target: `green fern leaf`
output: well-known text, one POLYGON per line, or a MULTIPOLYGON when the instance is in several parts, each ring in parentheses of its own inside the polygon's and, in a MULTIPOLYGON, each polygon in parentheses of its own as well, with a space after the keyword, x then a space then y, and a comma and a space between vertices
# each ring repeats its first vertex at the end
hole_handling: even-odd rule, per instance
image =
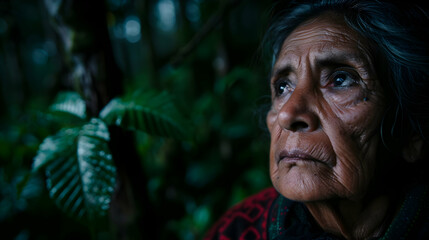
POLYGON ((112 156, 108 148, 109 134, 107 127, 100 119, 93 119, 81 128, 65 129, 61 131, 56 135, 45 141, 40 147, 44 147, 43 151, 39 150, 39 154, 36 156, 33 167, 39 169, 45 166, 47 179, 46 181, 50 196, 61 209, 68 214, 77 218, 89 220, 96 215, 106 215, 110 202, 110 197, 114 189, 116 173, 116 169, 113 163, 112 156), (63 147, 52 147, 52 143, 63 147))
POLYGON ((65 92, 60 92, 57 96, 54 102, 49 108, 50 112, 55 113, 59 115, 65 115, 68 117, 76 117, 80 119, 85 119, 86 117, 86 106, 85 102, 78 93, 74 92, 67 91, 65 92))
POLYGON ((39 147, 38 152, 33 161, 33 168, 32 166, 33 171, 38 171, 44 167, 62 156, 67 155, 73 154, 73 146, 77 144, 75 142, 79 134, 80 128, 64 128, 59 131, 56 135, 50 136, 44 139, 44 140, 39 147))
POLYGON ((174 100, 165 92, 159 94, 152 92, 148 92, 146 93, 140 93, 124 98, 116 98, 109 102, 101 112, 100 117, 108 124, 121 126, 127 129, 134 130, 139 130, 150 134, 167 137, 172 137, 180 139, 188 139, 192 136, 189 125, 182 115, 174 105, 174 100))
POLYGON ((81 132, 77 147, 79 168, 83 189, 85 201, 88 208, 100 213, 106 213, 109 207, 110 201, 110 196, 113 192, 115 183, 116 173, 116 169, 108 146, 109 134, 107 126, 99 119, 92 119, 90 123, 84 126, 81 132))

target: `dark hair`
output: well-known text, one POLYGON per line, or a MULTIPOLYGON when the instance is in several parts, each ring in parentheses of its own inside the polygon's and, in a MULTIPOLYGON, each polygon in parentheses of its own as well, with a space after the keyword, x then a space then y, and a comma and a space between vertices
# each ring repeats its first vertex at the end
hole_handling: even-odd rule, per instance
POLYGON ((314 1, 302 0, 300 1, 292 1, 286 10, 279 12, 273 23, 266 34, 264 42, 269 49, 273 64, 276 60, 285 39, 298 25, 327 11, 334 11, 344 16, 345 22, 353 29, 372 42, 376 51, 376 67, 377 75, 382 76, 384 89, 391 107, 386 111, 384 119, 380 128, 383 142, 388 149, 395 151, 398 145, 403 146, 409 142, 412 136, 419 134, 425 142, 429 134, 429 41, 428 12, 420 6, 391 1, 363 0, 328 0, 314 1))

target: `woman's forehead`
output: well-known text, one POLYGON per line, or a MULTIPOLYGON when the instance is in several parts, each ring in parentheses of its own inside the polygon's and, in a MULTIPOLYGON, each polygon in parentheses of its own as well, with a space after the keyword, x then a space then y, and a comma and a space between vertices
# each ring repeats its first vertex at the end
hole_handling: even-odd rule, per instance
POLYGON ((317 17, 307 21, 297 27, 285 40, 274 68, 281 67, 278 65, 299 65, 302 58, 309 59, 313 61, 324 61, 324 59, 343 59, 355 62, 361 65, 368 65, 371 61, 371 55, 370 46, 367 40, 354 30, 347 25, 342 17, 336 14, 325 13, 317 17))

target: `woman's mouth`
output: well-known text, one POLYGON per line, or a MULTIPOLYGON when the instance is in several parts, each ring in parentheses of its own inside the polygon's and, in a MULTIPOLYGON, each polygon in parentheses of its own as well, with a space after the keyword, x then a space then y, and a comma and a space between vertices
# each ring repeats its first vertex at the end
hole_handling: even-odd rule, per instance
POLYGON ((276 162, 280 163, 281 161, 292 162, 302 161, 315 162, 326 164, 325 162, 320 160, 313 156, 307 153, 300 150, 296 150, 290 151, 282 150, 278 156, 278 161, 276 162))

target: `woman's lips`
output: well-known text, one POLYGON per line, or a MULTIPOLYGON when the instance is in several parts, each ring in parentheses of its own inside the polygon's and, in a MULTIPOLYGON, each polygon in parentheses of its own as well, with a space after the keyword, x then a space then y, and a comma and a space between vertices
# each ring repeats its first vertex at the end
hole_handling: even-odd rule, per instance
POLYGON ((320 163, 326 164, 326 162, 320 160, 305 152, 298 150, 288 151, 284 150, 280 152, 278 159, 278 163, 282 161, 292 162, 301 161, 319 162, 320 163))

